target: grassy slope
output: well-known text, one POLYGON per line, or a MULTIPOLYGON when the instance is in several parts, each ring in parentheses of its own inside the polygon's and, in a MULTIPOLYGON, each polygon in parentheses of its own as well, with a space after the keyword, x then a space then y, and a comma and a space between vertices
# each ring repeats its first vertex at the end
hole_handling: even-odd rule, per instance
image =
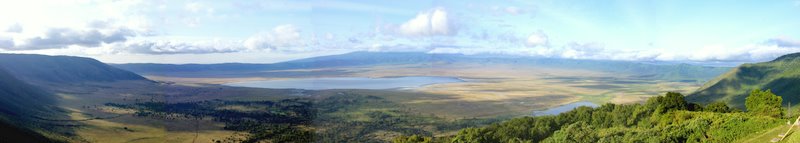
POLYGON ((782 96, 784 102, 798 103, 800 100, 800 88, 795 87, 800 84, 800 53, 796 53, 783 56, 775 60, 768 62, 752 64, 744 64, 707 83, 696 92, 687 97, 686 99, 694 102, 707 103, 716 101, 725 102, 735 107, 744 108, 744 99, 753 89, 769 89, 778 96, 782 96))
POLYGON ((27 84, 15 78, 0 68, 0 138, 4 142, 8 141, 15 142, 51 142, 49 139, 38 133, 27 128, 36 128, 44 125, 31 117, 48 118, 54 117, 56 112, 53 106, 55 102, 53 96, 27 84))
POLYGON ((13 116, 32 115, 43 115, 52 111, 47 106, 55 103, 53 96, 34 87, 12 76, 7 72, 0 68, 0 108, 0 113, 13 116))

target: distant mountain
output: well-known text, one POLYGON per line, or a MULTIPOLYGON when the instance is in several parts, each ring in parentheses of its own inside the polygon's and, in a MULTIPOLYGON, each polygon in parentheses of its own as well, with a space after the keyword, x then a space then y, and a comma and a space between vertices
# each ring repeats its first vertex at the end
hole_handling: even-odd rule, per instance
POLYGON ((725 102, 736 107, 743 108, 745 98, 753 89, 769 89, 777 95, 782 96, 784 103, 788 102, 795 103, 800 102, 800 52, 782 56, 772 61, 752 64, 744 64, 731 70, 726 73, 707 83, 697 91, 689 96, 687 96, 687 100, 704 103, 712 102, 716 101, 725 102))
POLYGON ((317 68, 340 67, 378 65, 401 64, 422 63, 438 61, 451 61, 455 58, 464 60, 468 57, 462 55, 448 54, 428 54, 417 52, 394 52, 390 53, 368 52, 353 52, 347 54, 323 56, 270 64, 227 63, 219 64, 161 64, 145 63, 123 64, 118 64, 112 65, 123 69, 143 74, 153 73, 176 72, 197 72, 220 71, 253 71, 276 70, 299 69, 317 68))
POLYGON ((518 56, 490 55, 435 54, 416 52, 354 52, 345 54, 315 57, 272 64, 252 64, 236 63, 214 64, 117 64, 112 66, 146 75, 181 75, 174 73, 223 72, 228 73, 296 69, 324 68, 337 67, 349 67, 383 65, 418 64, 428 64, 432 63, 443 64, 463 63, 480 64, 513 64, 572 69, 579 69, 612 72, 620 72, 634 74, 643 78, 679 81, 689 81, 704 82, 725 72, 731 68, 725 67, 714 67, 685 64, 656 64, 628 61, 586 60, 543 58, 537 58, 518 56))
POLYGON ((146 80, 145 78, 134 73, 116 68, 90 58, 63 56, 54 56, 23 54, 0 54, 0 67, 8 71, 7 72, 21 80, 31 83, 45 82, 56 83, 68 83, 91 82, 103 82, 125 80, 146 80))

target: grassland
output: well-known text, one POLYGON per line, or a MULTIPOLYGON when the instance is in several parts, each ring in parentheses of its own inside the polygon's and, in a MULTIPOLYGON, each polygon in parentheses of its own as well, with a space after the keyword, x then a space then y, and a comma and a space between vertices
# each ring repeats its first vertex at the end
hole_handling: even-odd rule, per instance
MULTIPOLYGON (((321 124, 308 126, 322 136, 339 136, 354 142, 359 137, 365 137, 374 141, 387 141, 396 136, 420 133, 444 136, 456 134, 457 129, 486 124, 510 118, 529 115, 533 110, 540 110, 578 101, 588 101, 596 103, 641 103, 649 97, 669 91, 688 93, 698 87, 698 83, 645 80, 628 75, 590 71, 503 65, 405 65, 345 68, 341 69, 311 69, 298 72, 327 71, 334 70, 341 74, 329 74, 321 76, 271 77, 226 76, 222 77, 181 77, 145 76, 160 83, 122 82, 59 87, 54 90, 61 99, 61 105, 71 110, 73 120, 67 122, 80 124, 75 131, 81 140, 92 142, 150 142, 157 141, 180 142, 208 142, 228 137, 241 138, 247 136, 249 132, 225 130, 225 123, 210 118, 194 119, 161 119, 134 116, 136 111, 105 106, 105 103, 131 104, 145 102, 178 103, 213 100, 236 101, 275 101, 294 98, 305 98, 320 102, 345 94, 373 96, 384 100, 344 107, 316 118, 315 122, 321 124), (263 89, 230 87, 215 85, 223 83, 259 80, 324 77, 389 77, 393 76, 447 76, 461 78, 467 82, 429 85, 414 89, 402 90, 358 90, 344 89, 315 91, 288 89, 263 89), (343 134, 334 134, 329 131, 337 131, 343 134), (353 126, 382 128, 357 128, 353 126)), ((258 111, 264 109, 237 105, 215 107, 219 110, 235 110, 245 112, 258 111)))
MULTIPOLYGON (((607 103, 641 103, 649 97, 661 94, 668 91, 686 93, 693 91, 701 85, 695 82, 679 82, 642 79, 633 75, 593 71, 496 64, 459 64, 432 63, 428 64, 417 64, 338 68, 307 69, 297 72, 340 71, 339 74, 320 76, 301 76, 292 78, 338 77, 383 77, 406 76, 447 76, 460 78, 468 82, 439 84, 430 85, 404 92, 392 91, 360 91, 383 97, 395 102, 404 103, 418 112, 441 115, 452 119, 477 117, 482 118, 504 116, 516 116, 527 115, 534 110, 540 110, 578 101, 590 101, 598 104, 607 103)), ((237 76, 233 77, 229 75, 225 77, 176 77, 148 76, 148 78, 179 83, 212 84, 258 80, 287 79, 279 77, 259 77, 237 76)), ((282 72, 294 72, 290 70, 282 72)))

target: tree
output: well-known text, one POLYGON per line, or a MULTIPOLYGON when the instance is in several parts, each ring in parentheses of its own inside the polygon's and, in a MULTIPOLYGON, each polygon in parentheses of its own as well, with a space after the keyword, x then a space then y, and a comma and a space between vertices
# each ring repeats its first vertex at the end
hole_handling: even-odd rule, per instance
POLYGON ((428 143, 432 142, 432 138, 430 137, 421 137, 417 135, 413 135, 411 136, 402 136, 396 137, 393 141, 393 143, 428 143))
POLYGON ((706 106, 704 110, 705 111, 713 112, 724 113, 728 113, 732 112, 731 108, 727 106, 727 104, 723 102, 714 102, 707 105, 706 106))
POLYGON ((667 92, 665 96, 660 96, 652 98, 651 99, 647 101, 647 106, 651 108, 654 108, 657 113, 665 113, 669 111, 680 110, 685 110, 689 109, 689 105, 690 105, 684 98, 684 97, 681 93, 673 92, 667 92))
POLYGON ((781 107, 782 97, 778 96, 774 94, 769 90, 764 91, 757 89, 752 91, 750 95, 746 98, 745 105, 749 113, 753 114, 774 117, 779 117, 783 116, 783 110, 781 107))
POLYGON ((582 143, 597 142, 599 138, 598 137, 594 128, 590 125, 585 122, 581 121, 576 123, 571 124, 555 132, 551 137, 544 140, 541 142, 550 143, 582 143))

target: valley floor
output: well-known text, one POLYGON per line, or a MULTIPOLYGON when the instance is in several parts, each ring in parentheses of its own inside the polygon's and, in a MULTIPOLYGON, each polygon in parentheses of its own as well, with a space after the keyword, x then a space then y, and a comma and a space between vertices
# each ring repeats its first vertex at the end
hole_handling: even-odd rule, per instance
POLYGON ((76 140, 92 142, 182 142, 246 141, 250 139, 279 138, 262 134, 264 129, 277 134, 307 134, 310 130, 315 134, 307 137, 321 140, 361 142, 366 141, 389 141, 396 136, 415 134, 446 136, 455 134, 460 129, 496 123, 510 118, 529 115, 536 110, 541 110, 579 101, 587 101, 599 104, 608 103, 640 103, 652 96, 660 95, 667 91, 688 92, 698 87, 698 83, 647 80, 627 75, 589 71, 528 67, 516 67, 497 65, 449 65, 442 67, 427 65, 399 65, 395 66, 362 67, 337 69, 315 69, 283 72, 344 71, 339 74, 320 76, 298 76, 290 78, 336 77, 448 76, 461 78, 468 82, 436 84, 408 90, 326 90, 318 91, 291 89, 265 89, 232 87, 217 85, 223 83, 260 80, 288 79, 284 77, 227 75, 223 77, 205 76, 193 76, 189 77, 146 75, 159 83, 122 82, 89 84, 78 86, 59 87, 54 90, 62 99, 60 105, 69 110, 70 123, 80 123, 73 131, 77 136, 76 140), (273 120, 256 121, 280 126, 253 126, 249 128, 237 128, 251 121, 230 120, 240 116, 248 116, 252 114, 267 117, 287 116, 308 122, 277 122, 273 120), (272 108, 284 108, 314 111, 313 116, 307 117, 294 116, 302 110, 265 110, 272 108), (203 106, 202 110, 183 106, 203 106), (267 104, 263 101, 276 102, 267 104))
POLYGON ((468 82, 437 84, 426 86, 412 90, 416 94, 390 95, 384 96, 390 100, 406 104, 420 111, 455 118, 514 116, 528 115, 535 110, 541 110, 579 101, 589 101, 597 104, 612 103, 622 104, 635 103, 641 103, 650 97, 662 94, 669 91, 673 92, 690 93, 702 85, 696 82, 682 82, 646 79, 635 75, 582 70, 495 64, 420 64, 418 65, 399 65, 364 67, 335 68, 271 71, 260 74, 250 74, 237 76, 229 73, 222 77, 207 74, 182 77, 178 76, 146 75, 151 79, 189 84, 218 84, 247 81, 329 77, 387 77, 410 76, 437 76, 458 77, 468 82), (294 72, 300 73, 311 72, 318 73, 327 71, 338 74, 312 75, 288 77, 269 74, 277 72, 284 74, 294 72))

